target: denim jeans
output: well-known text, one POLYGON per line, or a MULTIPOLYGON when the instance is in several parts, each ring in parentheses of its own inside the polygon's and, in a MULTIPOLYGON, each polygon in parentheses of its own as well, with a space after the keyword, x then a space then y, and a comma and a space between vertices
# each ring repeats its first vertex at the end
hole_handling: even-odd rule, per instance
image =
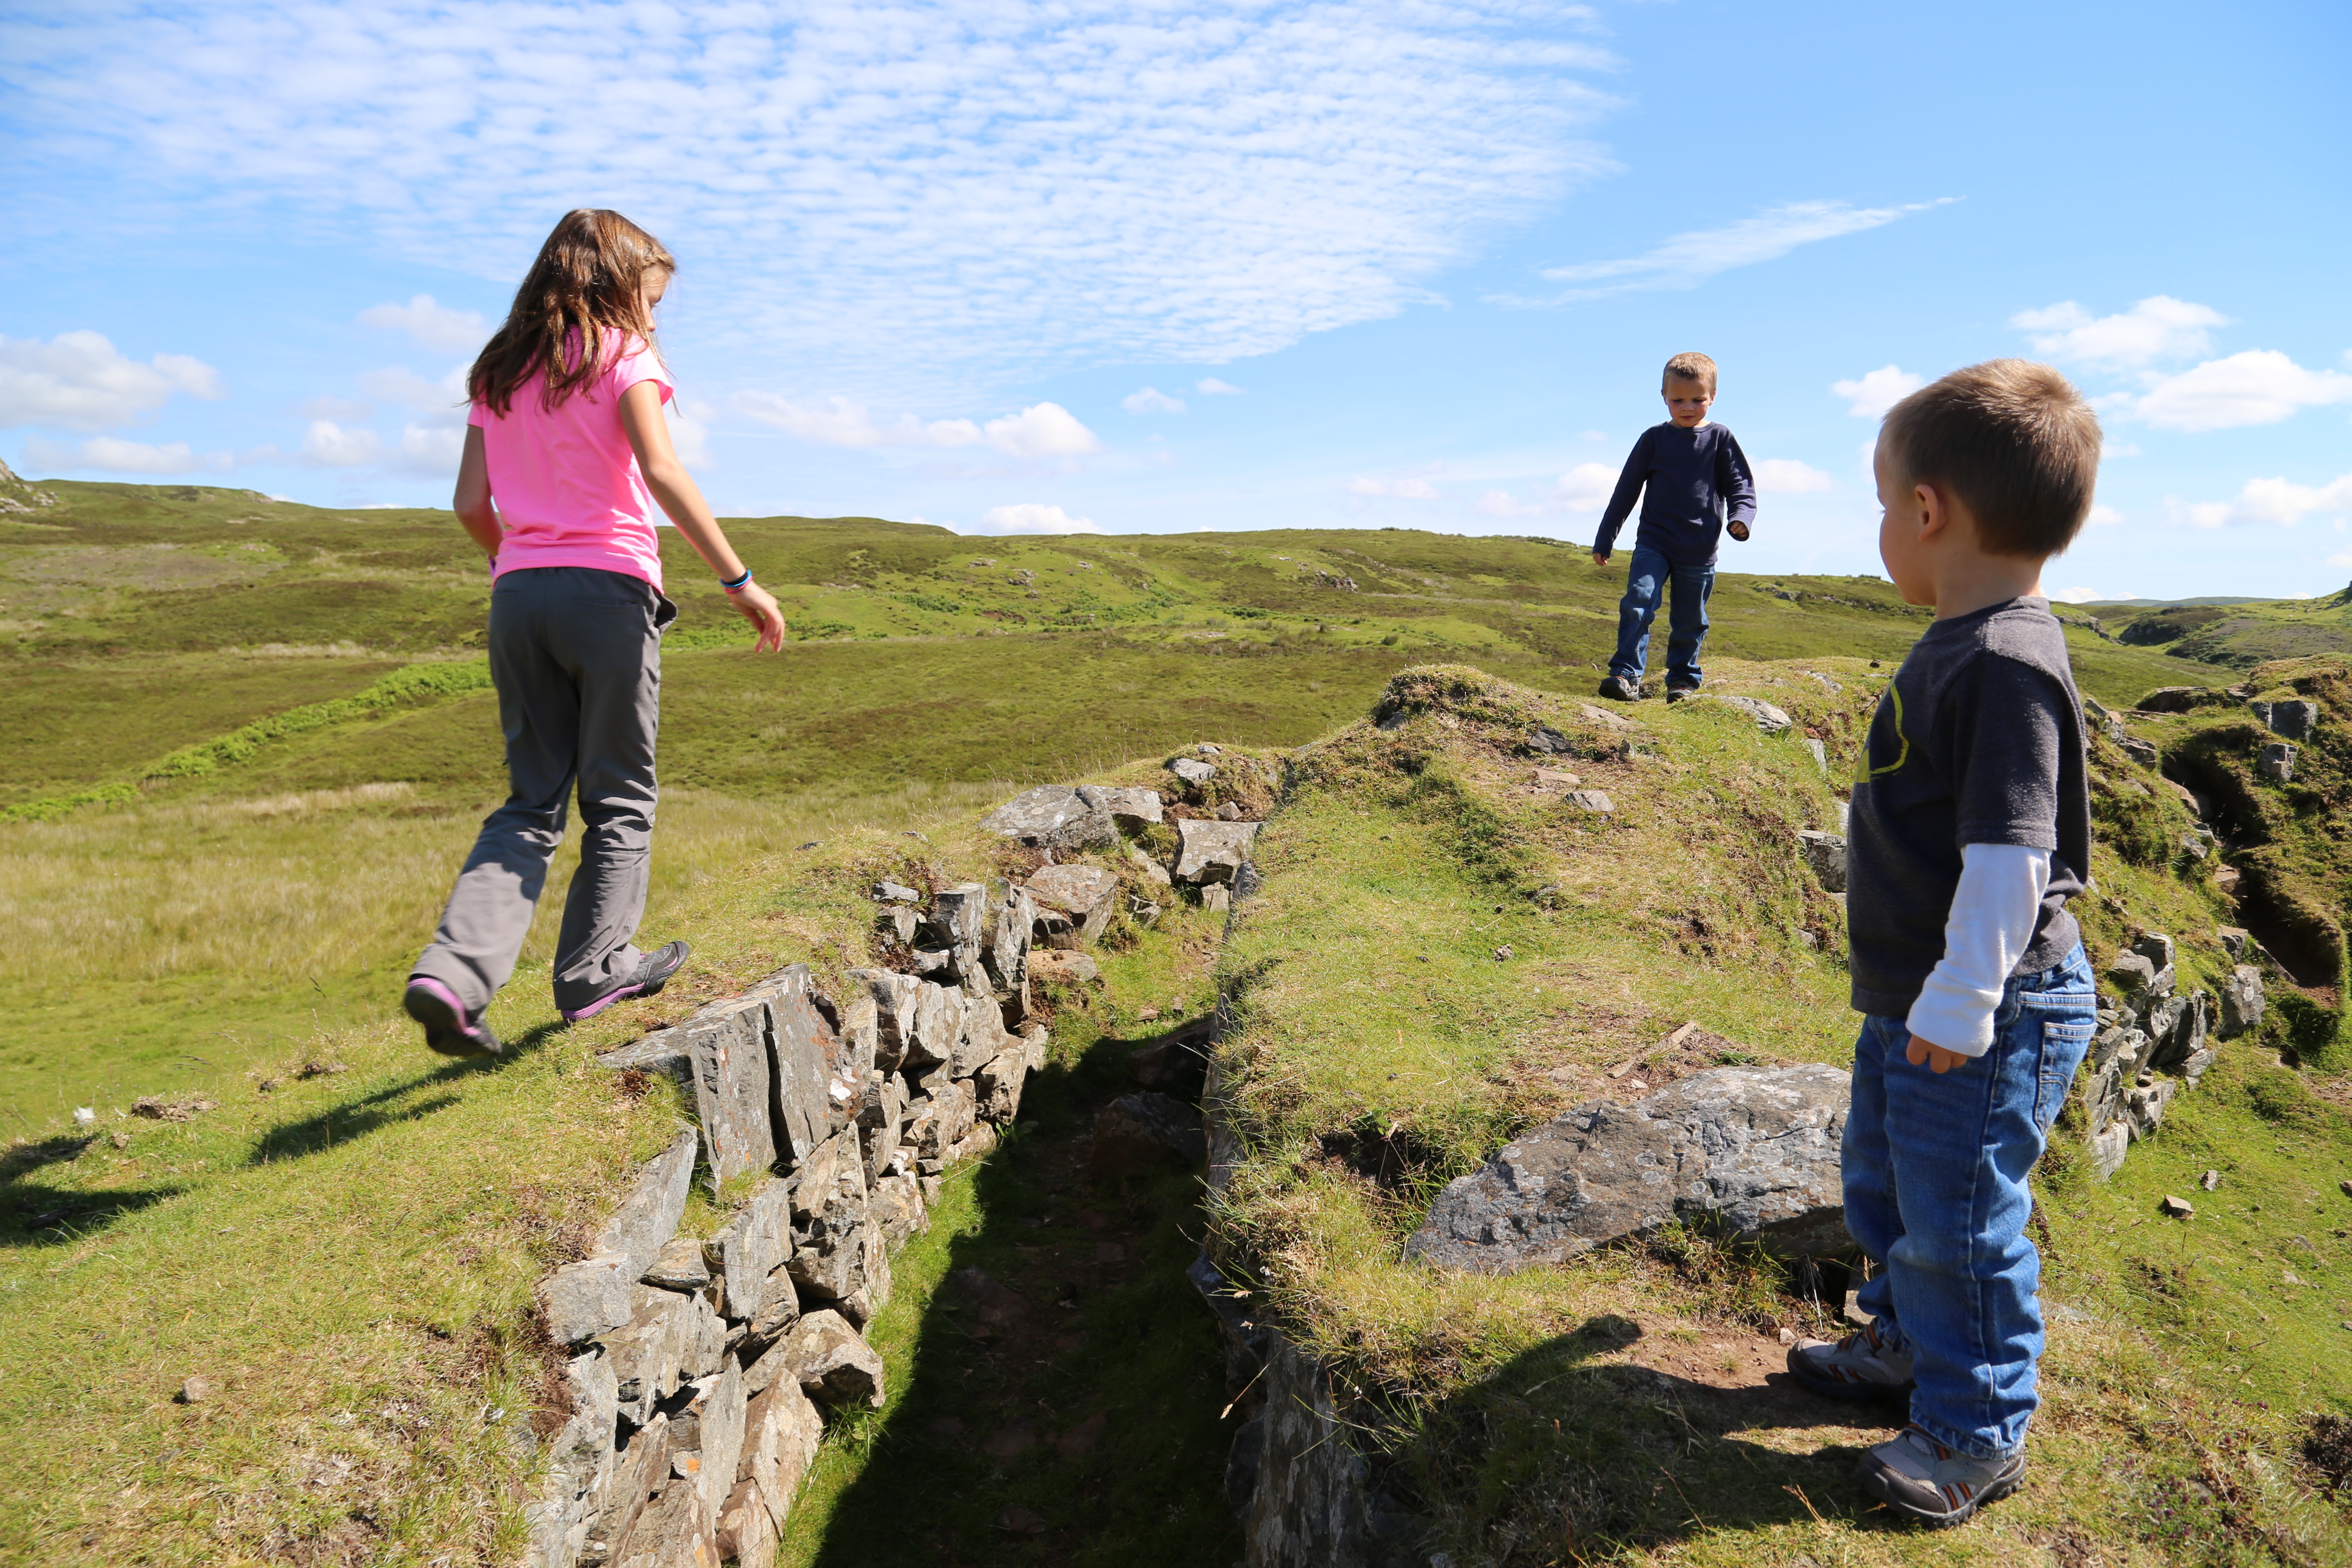
POLYGON ((1842 1155, 1846 1225, 1858 1245, 1883 1267, 1858 1292, 1858 1303, 1916 1357, 1911 1419, 1942 1445, 1977 1458, 2001 1458, 2020 1448, 2038 1402, 2035 1368, 2044 1343, 2038 1298, 2040 1258, 2025 1232, 2032 1204, 2028 1179, 2088 1047, 2095 1025, 2095 982, 2079 944, 2060 965, 2009 981, 1995 1016, 1995 1039, 1987 1053, 1940 1076, 1906 1059, 1909 1033, 1904 1019, 1866 1015, 1858 1042, 1842 1155))
POLYGON ((1669 687, 1697 688, 1703 677, 1697 658, 1709 623, 1706 608, 1716 574, 1712 565, 1679 565, 1656 550, 1637 544, 1632 552, 1627 588, 1621 604, 1619 637, 1610 672, 1638 687, 1644 673, 1650 627, 1670 584, 1672 592, 1666 678, 1669 687))

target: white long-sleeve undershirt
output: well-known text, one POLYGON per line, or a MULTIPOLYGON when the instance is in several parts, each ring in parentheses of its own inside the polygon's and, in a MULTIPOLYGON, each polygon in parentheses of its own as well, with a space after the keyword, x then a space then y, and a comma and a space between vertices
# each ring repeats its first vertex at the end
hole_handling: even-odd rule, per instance
POLYGON ((1911 1034, 1957 1054, 1974 1058, 1989 1049, 2004 986, 2032 941, 2052 876, 2050 851, 2013 845, 1971 844, 1963 847, 1963 867, 1946 923, 1946 950, 1907 1016, 1911 1034))

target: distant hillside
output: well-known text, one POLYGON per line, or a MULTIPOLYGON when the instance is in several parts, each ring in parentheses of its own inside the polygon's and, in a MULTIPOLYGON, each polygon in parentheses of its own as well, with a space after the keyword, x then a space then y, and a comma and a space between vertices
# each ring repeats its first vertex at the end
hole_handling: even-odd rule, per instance
POLYGON ((2164 602, 2128 601, 2079 606, 2099 617, 2104 628, 2125 645, 2160 649, 2177 658, 2246 669, 2259 663, 2352 650, 2352 587, 2317 599, 2262 600, 2220 597, 2164 602))

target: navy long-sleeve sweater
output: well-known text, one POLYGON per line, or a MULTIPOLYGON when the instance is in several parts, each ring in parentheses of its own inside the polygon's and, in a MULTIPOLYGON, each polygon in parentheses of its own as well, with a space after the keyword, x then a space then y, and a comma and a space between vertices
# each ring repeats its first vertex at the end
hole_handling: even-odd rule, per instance
POLYGON ((1679 565, 1711 565, 1716 559, 1721 532, 1727 520, 1751 524, 1756 511, 1755 489, 1749 467, 1735 437, 1726 427, 1711 423, 1689 429, 1668 422, 1646 429, 1637 440, 1606 508, 1593 546, 1598 552, 1610 551, 1637 497, 1642 499, 1641 521, 1635 542, 1656 550, 1679 565))

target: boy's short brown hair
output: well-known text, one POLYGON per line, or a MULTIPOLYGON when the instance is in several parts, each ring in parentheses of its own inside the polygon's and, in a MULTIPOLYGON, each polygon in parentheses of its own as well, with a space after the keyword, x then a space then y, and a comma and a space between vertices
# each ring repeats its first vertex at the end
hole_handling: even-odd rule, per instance
POLYGON ((1964 502, 1975 519, 1980 544, 1990 554, 2033 558, 2053 556, 2068 547, 2088 515, 2094 497, 2103 439, 2095 413, 2065 377, 2045 364, 2004 358, 1960 369, 1901 400, 1885 417, 1882 435, 1890 462, 1907 484, 1929 483, 1946 488, 1964 502))
POLYGON ((1666 362, 1662 376, 1662 386, 1665 380, 1678 377, 1700 383, 1710 398, 1716 393, 1717 383, 1717 368, 1715 362, 1704 353, 1691 352, 1676 353, 1666 362))

